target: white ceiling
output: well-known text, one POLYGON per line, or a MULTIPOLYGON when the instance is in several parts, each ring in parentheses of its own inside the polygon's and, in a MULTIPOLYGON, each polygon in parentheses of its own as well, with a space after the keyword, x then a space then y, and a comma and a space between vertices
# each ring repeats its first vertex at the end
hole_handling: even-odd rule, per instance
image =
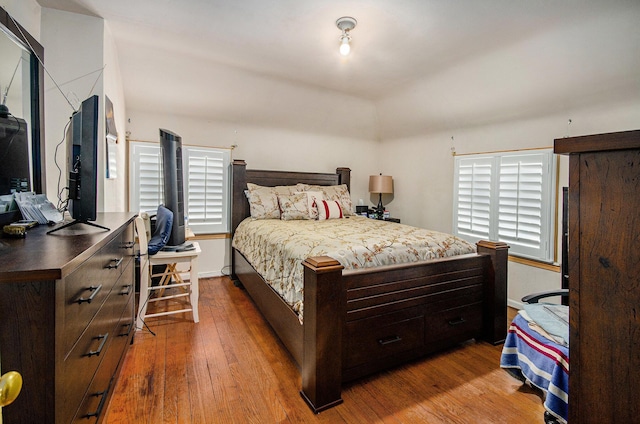
MULTIPOLYGON (((512 47, 550 31, 558 31, 578 21, 595 19, 616 9, 619 14, 631 8, 637 13, 640 1, 634 0, 278 0, 38 0, 40 6, 101 17, 105 19, 115 39, 124 81, 127 104, 141 107, 142 97, 153 98, 148 91, 162 84, 168 92, 193 93, 194 100, 203 82, 187 75, 173 86, 164 76, 155 81, 148 69, 174 59, 210 71, 212 76, 235 74, 251 79, 265 79, 310 90, 337 92, 374 104, 411 90, 413 86, 428 86, 430 78, 439 79, 449 71, 499 52, 509 52, 512 47), (340 16, 352 16, 359 21, 352 33, 352 53, 346 60, 338 54, 340 32, 334 24, 340 16)), ((552 49, 544 59, 549 63, 566 55, 566 51, 552 49)), ((593 63, 593 72, 607 72, 605 64, 593 63)))

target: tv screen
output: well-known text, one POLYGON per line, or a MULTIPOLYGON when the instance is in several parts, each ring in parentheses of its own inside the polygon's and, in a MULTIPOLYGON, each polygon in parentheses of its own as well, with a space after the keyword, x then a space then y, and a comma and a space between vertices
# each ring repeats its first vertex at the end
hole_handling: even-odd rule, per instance
POLYGON ((99 97, 95 95, 82 102, 81 107, 73 114, 67 135, 68 198, 68 210, 73 220, 48 232, 48 234, 76 224, 81 223, 108 230, 106 227, 90 222, 96 220, 97 216, 98 176, 98 149, 99 97))
POLYGON ((171 131, 160 129, 160 142, 162 154, 163 177, 164 189, 164 206, 173 212, 173 222, 171 235, 167 243, 168 246, 177 246, 185 243, 184 203, 183 186, 182 145, 181 137, 171 131))
POLYGON ((80 109, 73 115, 68 143, 69 198, 69 211, 74 220, 83 222, 96 220, 97 214, 97 187, 98 125, 99 96, 95 95, 82 102, 80 109))

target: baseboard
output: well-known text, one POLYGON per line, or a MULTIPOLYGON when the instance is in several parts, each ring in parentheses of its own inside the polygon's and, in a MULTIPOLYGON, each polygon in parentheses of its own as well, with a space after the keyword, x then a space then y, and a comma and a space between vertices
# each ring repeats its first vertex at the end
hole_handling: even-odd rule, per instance
POLYGON ((208 271, 206 272, 199 272, 198 275, 199 278, 220 277, 227 274, 222 274, 222 272, 218 271, 208 271))
POLYGON ((515 309, 519 310, 524 308, 524 304, 521 302, 516 301, 511 299, 507 299, 507 306, 511 307, 515 309))

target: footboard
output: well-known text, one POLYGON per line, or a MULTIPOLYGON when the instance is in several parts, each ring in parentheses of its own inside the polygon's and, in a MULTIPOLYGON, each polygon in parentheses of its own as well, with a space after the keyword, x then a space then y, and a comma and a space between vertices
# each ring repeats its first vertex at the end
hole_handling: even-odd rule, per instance
POLYGON ((376 268, 344 271, 337 261, 327 257, 310 258, 305 261, 305 307, 302 373, 302 396, 316 413, 341 403, 341 383, 384 369, 473 338, 481 338, 494 344, 504 340, 507 328, 506 307, 507 257, 508 247, 505 243, 483 241, 478 244, 478 253, 433 261, 376 268))

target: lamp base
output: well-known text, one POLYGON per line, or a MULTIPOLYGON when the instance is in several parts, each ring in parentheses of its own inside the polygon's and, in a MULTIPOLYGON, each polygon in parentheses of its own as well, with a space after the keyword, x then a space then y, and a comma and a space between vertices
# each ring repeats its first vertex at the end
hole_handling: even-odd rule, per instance
POLYGON ((376 219, 382 220, 384 217, 384 207, 382 203, 382 194, 379 194, 379 200, 378 204, 376 208, 376 219))

